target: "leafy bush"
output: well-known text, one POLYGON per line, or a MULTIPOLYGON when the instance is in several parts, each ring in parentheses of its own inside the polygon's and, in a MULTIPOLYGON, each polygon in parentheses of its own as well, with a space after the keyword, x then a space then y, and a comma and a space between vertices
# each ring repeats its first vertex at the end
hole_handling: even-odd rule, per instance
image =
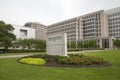
POLYGON ((81 58, 85 55, 75 54, 68 54, 69 57, 81 57, 81 58))
POLYGON ((94 57, 90 56, 86 56, 77 54, 70 54, 69 57, 60 57, 58 58, 58 62, 64 64, 72 64, 77 65, 84 64, 88 65, 95 64, 101 64, 105 61, 104 60, 103 58, 94 57))
POLYGON ((58 60, 59 63, 66 64, 70 64, 68 62, 70 61, 69 57, 59 57, 58 60))
POLYGON ((69 64, 75 64, 73 65, 81 64, 85 61, 82 60, 82 58, 76 57, 70 57, 70 61, 69 64))
POLYGON ((103 58, 93 57, 91 61, 92 63, 97 64, 101 64, 105 61, 104 60, 103 58))
POLYGON ((38 58, 23 58, 18 61, 21 63, 29 64, 36 65, 44 65, 46 63, 44 59, 38 58))

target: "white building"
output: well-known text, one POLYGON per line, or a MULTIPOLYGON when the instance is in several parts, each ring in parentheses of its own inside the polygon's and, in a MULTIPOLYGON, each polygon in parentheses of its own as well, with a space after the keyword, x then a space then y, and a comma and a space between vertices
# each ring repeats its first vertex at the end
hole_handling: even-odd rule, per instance
POLYGON ((70 19, 66 20, 56 23, 52 24, 47 27, 47 33, 48 37, 50 35, 61 33, 67 33, 67 40, 68 42, 75 41, 77 44, 78 40, 80 42, 85 42, 91 40, 96 40, 97 43, 99 48, 113 48, 113 40, 116 38, 120 39, 120 7, 112 9, 105 11, 107 10, 101 10, 90 13, 83 15, 70 19))
POLYGON ((114 8, 106 11, 106 12, 108 16, 108 20, 109 32, 109 36, 113 36, 118 39, 120 39, 120 7, 116 7, 118 8, 114 8))
POLYGON ((46 40, 46 33, 47 29, 46 26, 38 22, 27 22, 27 24, 26 22, 24 26, 27 27, 34 28, 36 31, 35 35, 35 39, 46 40))
POLYGON ((13 33, 15 34, 17 39, 21 39, 19 38, 23 39, 26 39, 35 38, 35 29, 27 27, 21 26, 13 25, 14 29, 13 33))

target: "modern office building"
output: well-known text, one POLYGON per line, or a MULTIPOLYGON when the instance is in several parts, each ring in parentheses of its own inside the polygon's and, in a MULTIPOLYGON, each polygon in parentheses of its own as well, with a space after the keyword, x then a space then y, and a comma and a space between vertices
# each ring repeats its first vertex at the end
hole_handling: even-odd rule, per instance
POLYGON ((101 10, 94 12, 84 15, 80 16, 81 17, 81 21, 79 21, 83 24, 81 25, 80 25, 82 32, 79 33, 80 34, 82 33, 82 37, 78 36, 79 38, 78 42, 79 41, 82 41, 83 42, 91 40, 96 40, 97 43, 99 48, 112 48, 113 46, 112 39, 115 39, 111 36, 110 38, 109 35, 108 28, 108 24, 107 15, 104 10, 101 10))
POLYGON ((77 22, 78 24, 77 18, 72 18, 74 19, 71 19, 60 22, 50 25, 47 27, 47 35, 52 35, 62 33, 67 33, 67 40, 70 41, 74 41, 78 40, 78 26, 77 22))
POLYGON ((51 35, 62 33, 67 33, 67 40, 68 42, 75 41, 77 43, 78 41, 83 42, 91 40, 96 40, 97 43, 99 48, 113 48, 113 40, 116 38, 120 39, 120 8, 115 8, 113 9, 108 10, 104 11, 106 10, 101 10, 94 12, 90 13, 80 16, 70 19, 66 20, 53 24, 49 25, 47 28, 47 34, 48 36, 51 35))
POLYGON ((35 33, 35 39, 46 40, 46 33, 47 29, 46 26, 37 22, 26 22, 28 23, 24 23, 26 24, 23 26, 28 27, 34 28, 36 32, 35 33))
POLYGON ((109 31, 109 36, 113 36, 118 39, 120 39, 120 7, 116 7, 118 8, 114 8, 106 11, 106 13, 108 16, 108 23, 109 29, 108 27, 109 31))
POLYGON ((35 38, 35 29, 22 26, 14 25, 13 24, 14 29, 13 33, 15 34, 17 39, 26 39, 35 38))

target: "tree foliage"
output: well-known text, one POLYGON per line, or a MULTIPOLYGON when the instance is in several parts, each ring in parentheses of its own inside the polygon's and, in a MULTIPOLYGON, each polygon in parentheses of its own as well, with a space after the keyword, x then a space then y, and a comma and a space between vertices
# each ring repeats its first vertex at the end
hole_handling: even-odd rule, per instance
POLYGON ((84 47, 84 43, 82 42, 78 42, 77 45, 78 48, 83 48, 84 47))
POLYGON ((76 45, 76 42, 74 42, 68 43, 68 45, 69 43, 68 48, 96 48, 97 46, 97 44, 95 40, 88 40, 90 41, 79 42, 78 41, 76 45))
POLYGON ((12 42, 16 39, 16 37, 12 32, 14 29, 12 25, 10 24, 6 24, 5 22, 1 21, 0 22, 0 47, 4 47, 4 49, 6 49, 11 46, 12 46, 12 42))
POLYGON ((71 47, 72 48, 76 48, 77 47, 76 42, 72 41, 70 45, 71 47))
POLYGON ((82 47, 85 48, 96 48, 97 44, 95 40, 88 40, 90 41, 85 41, 79 45, 83 44, 82 45, 82 47))
POLYGON ((42 49, 43 50, 44 49, 45 51, 46 47, 46 41, 42 40, 30 39, 25 39, 21 40, 22 39, 19 40, 14 43, 14 47, 17 48, 22 48, 24 51, 24 49, 31 50, 31 49, 36 50, 41 50, 42 49))
POLYGON ((114 42, 114 45, 119 48, 120 48, 120 40, 118 39, 117 38, 114 42))
POLYGON ((67 43, 67 48, 77 48, 77 45, 75 41, 72 41, 67 43))

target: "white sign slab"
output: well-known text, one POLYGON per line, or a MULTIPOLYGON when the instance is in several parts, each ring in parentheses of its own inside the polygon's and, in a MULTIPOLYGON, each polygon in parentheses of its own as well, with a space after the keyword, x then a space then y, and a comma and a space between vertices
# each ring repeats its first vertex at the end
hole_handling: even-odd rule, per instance
POLYGON ((47 54, 50 55, 54 55, 67 56, 67 37, 66 33, 62 34, 59 34, 47 36, 47 41, 46 39, 47 47, 47 54))

